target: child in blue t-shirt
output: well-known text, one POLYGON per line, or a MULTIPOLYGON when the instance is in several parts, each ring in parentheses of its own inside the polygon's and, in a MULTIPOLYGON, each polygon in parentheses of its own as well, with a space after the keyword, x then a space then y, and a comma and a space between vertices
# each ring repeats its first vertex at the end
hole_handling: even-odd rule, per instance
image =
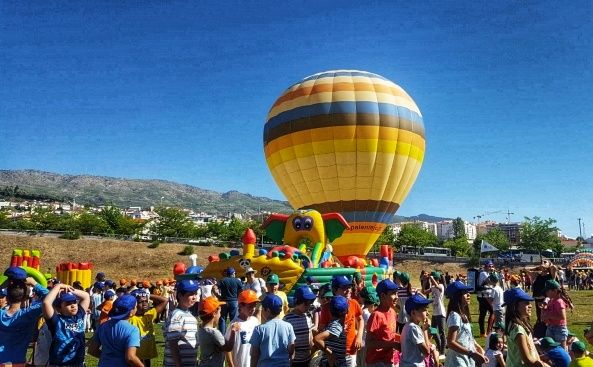
POLYGON ((54 365, 83 366, 85 355, 85 319, 86 313, 90 304, 90 298, 89 294, 65 284, 56 284, 43 301, 43 314, 52 335, 52 342, 49 355, 49 364, 54 365))
POLYGON ((8 308, 0 310, 0 365, 6 364, 7 365, 24 365, 26 361, 27 348, 30 342, 37 321, 42 312, 41 302, 32 301, 30 307, 23 307, 22 304, 29 299, 30 287, 33 287, 33 291, 39 299, 43 299, 48 293, 47 289, 38 284, 33 278, 27 276, 26 271, 19 267, 12 267, 3 272, 7 279, 7 296, 8 308))
POLYGON ((263 324, 256 326, 252 334, 249 344, 251 344, 251 367, 288 366, 294 354, 296 338, 291 324, 280 319, 279 316, 283 308, 283 302, 281 298, 274 294, 267 294, 262 302, 263 316, 267 321, 263 324))

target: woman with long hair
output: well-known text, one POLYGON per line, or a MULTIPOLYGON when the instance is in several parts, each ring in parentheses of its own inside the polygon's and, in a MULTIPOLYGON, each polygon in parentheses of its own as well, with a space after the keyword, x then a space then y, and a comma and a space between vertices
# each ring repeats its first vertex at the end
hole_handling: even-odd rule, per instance
POLYGON ((535 299, 519 288, 512 288, 504 292, 504 305, 506 306, 505 323, 506 327, 505 332, 508 336, 508 353, 506 363, 507 367, 531 366, 538 367, 550 367, 547 363, 541 361, 537 350, 533 341, 533 331, 530 320, 532 309, 531 303, 535 299))
POLYGON ((445 294, 449 299, 449 303, 447 307, 447 324, 448 328, 447 337, 447 347, 445 367, 473 367, 477 364, 480 365, 487 362, 483 349, 474 339, 471 327, 471 318, 469 308, 471 287, 467 286, 459 281, 454 281, 446 289, 445 294))

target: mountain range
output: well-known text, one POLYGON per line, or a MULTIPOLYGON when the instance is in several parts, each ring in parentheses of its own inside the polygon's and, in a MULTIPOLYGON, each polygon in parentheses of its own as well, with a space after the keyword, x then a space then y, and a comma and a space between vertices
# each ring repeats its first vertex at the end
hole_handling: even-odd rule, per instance
MULTIPOLYGON (((110 204, 120 207, 139 206, 143 207, 156 206, 161 203, 161 197, 164 205, 183 207, 214 214, 238 213, 255 214, 259 212, 279 212, 288 213, 293 211, 288 202, 232 191, 222 193, 164 180, 150 179, 132 179, 85 175, 69 175, 33 170, 0 170, 0 199, 18 198, 23 199, 52 200, 67 202, 75 201, 81 205, 87 204, 96 206, 110 204)), ((423 214, 411 217, 396 216, 394 222, 400 222, 417 220, 431 222, 447 219, 423 214)))

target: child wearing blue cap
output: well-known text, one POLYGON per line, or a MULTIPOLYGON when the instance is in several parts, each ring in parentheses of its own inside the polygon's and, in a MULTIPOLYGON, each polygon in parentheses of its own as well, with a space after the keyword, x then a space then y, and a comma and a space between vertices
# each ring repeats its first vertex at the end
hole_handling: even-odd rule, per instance
POLYGON ((279 296, 272 294, 268 294, 262 301, 262 311, 263 315, 267 321, 263 324, 256 326, 249 341, 251 345, 251 367, 288 366, 294 354, 296 337, 293 328, 291 324, 280 319, 279 316, 283 308, 283 301, 279 296))
POLYGON ((200 284, 193 280, 183 280, 177 283, 176 289, 177 307, 173 310, 164 327, 165 348, 164 357, 164 367, 171 367, 191 365, 196 363, 198 352, 198 322, 195 316, 193 316, 190 310, 198 300, 197 292, 200 284))
POLYGON ((294 296, 295 304, 291 312, 286 315, 283 320, 291 324, 293 328, 296 337, 295 344, 295 354, 291 364, 292 367, 308 367, 311 359, 311 349, 313 345, 313 338, 312 333, 313 325, 312 321, 307 312, 316 298, 316 296, 309 286, 301 286, 295 290, 294 296))
POLYGON ((391 363, 394 359, 395 351, 399 346, 399 336, 396 332, 396 322, 397 316, 394 308, 397 303, 397 285, 389 279, 384 279, 376 285, 376 293, 379 299, 379 305, 371 314, 368 320, 366 340, 366 354, 365 361, 367 366, 371 366, 383 363, 391 363))
POLYGON ((472 288, 459 281, 454 281, 446 289, 445 294, 449 299, 449 303, 447 307, 447 324, 448 328, 447 337, 447 344, 448 348, 446 354, 445 367, 472 367, 477 364, 480 365, 487 362, 483 349, 474 339, 471 327, 471 319, 469 307, 470 299, 470 293, 472 288))
POLYGON ((42 313, 42 302, 33 302, 28 308, 22 307, 23 302, 28 301, 30 291, 29 287, 33 287, 33 291, 41 300, 48 294, 48 290, 37 283, 32 277, 28 277, 24 269, 17 267, 11 267, 5 271, 4 275, 7 276, 7 294, 8 308, 0 311, 0 355, 0 364, 24 365, 26 361, 26 354, 36 322, 42 313))
MULTIPOLYGON (((364 327, 364 323, 362 315, 362 309, 359 303, 351 297, 352 293, 352 281, 349 277, 342 275, 337 275, 332 277, 331 285, 334 296, 341 296, 347 299, 349 305, 344 323, 346 334, 346 338, 347 358, 349 362, 355 361, 357 352, 361 349, 364 327)), ((324 305, 321 310, 319 320, 319 330, 324 330, 327 325, 332 321, 332 316, 328 305, 324 305)))
POLYGON ((433 301, 425 298, 419 294, 414 294, 406 300, 405 308, 410 320, 404 327, 401 334, 401 352, 400 367, 413 367, 424 364, 425 358, 431 353, 431 346, 428 332, 430 325, 428 318, 427 309, 428 305, 433 301))
POLYGON ((90 298, 89 294, 81 290, 77 290, 66 284, 56 284, 43 301, 43 315, 46 321, 52 336, 52 342, 49 355, 49 365, 83 366, 85 355, 85 324, 84 319, 90 303, 90 298))
POLYGON ((506 363, 508 367, 516 367, 525 365, 539 367, 547 367, 549 365, 541 360, 533 341, 533 329, 531 325, 530 318, 532 311, 532 306, 531 302, 535 299, 519 288, 512 288, 504 292, 504 306, 506 306, 505 322, 506 328, 505 332, 508 336, 508 351, 506 363))
POLYGON ((136 356, 136 351, 140 344, 140 336, 138 328, 129 324, 128 319, 136 312, 136 299, 130 295, 124 295, 115 301, 109 315, 109 320, 101 325, 99 327, 89 342, 88 349, 89 354, 99 358, 98 367, 144 367, 143 362, 136 356))
POLYGON ((346 333, 344 327, 347 311, 348 313, 349 302, 344 296, 333 296, 329 304, 329 308, 332 318, 330 322, 326 327, 324 331, 318 334, 314 338, 314 342, 323 351, 323 355, 320 366, 348 367, 350 364, 347 358, 347 342, 346 333))

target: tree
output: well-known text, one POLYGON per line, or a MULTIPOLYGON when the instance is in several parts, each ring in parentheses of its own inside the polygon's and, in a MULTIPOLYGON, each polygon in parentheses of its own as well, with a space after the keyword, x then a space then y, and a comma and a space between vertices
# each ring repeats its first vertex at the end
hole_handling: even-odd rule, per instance
POLYGON ((471 247, 467 240, 467 239, 464 235, 463 237, 450 239, 444 242, 444 247, 451 249, 452 256, 464 257, 469 256, 471 251, 471 247))
POLYGON ((459 217, 455 218, 452 223, 454 238, 466 238, 465 225, 464 220, 459 217))
POLYGON ((52 211, 52 210, 48 208, 36 207, 31 214, 31 221, 34 225, 36 229, 43 230, 56 230, 58 226, 57 225, 60 220, 59 216, 52 211))
POLYGON ((391 247, 396 246, 397 236, 393 230, 392 226, 388 225, 387 225, 382 233, 375 242, 373 246, 373 250, 371 251, 378 251, 378 246, 385 244, 389 245, 391 247))
POLYGON ((536 216, 532 218, 525 217, 525 221, 521 224, 520 233, 520 246, 525 249, 541 252, 547 249, 551 249, 553 250, 558 247, 561 243, 558 237, 558 228, 555 226, 556 220, 550 218, 546 220, 544 220, 536 216))
POLYGON ((101 217, 90 212, 86 212, 79 215, 75 220, 75 226, 78 231, 83 234, 100 234, 108 232, 110 228, 106 221, 101 217))
POLYGON ((484 234, 479 234, 474 241, 474 252, 479 254, 482 240, 484 240, 494 246, 498 249, 502 251, 508 250, 509 246, 509 241, 507 237, 503 231, 499 228, 493 228, 488 232, 484 234))
POLYGON ((185 238, 189 238, 192 232, 194 226, 193 224, 184 211, 178 208, 166 207, 168 208, 160 208, 156 210, 160 217, 154 227, 154 233, 161 240, 167 237, 185 238))
POLYGON ((99 213, 99 217, 108 225, 106 232, 114 234, 129 235, 134 235, 139 228, 143 226, 141 225, 143 224, 135 222, 132 218, 127 217, 122 213, 120 209, 114 206, 109 205, 104 207, 99 213))
POLYGON ((434 245, 438 242, 436 235, 425 230, 418 225, 412 223, 408 223, 403 225, 399 233, 395 242, 395 246, 399 249, 403 246, 416 248, 420 247, 424 247, 434 245))

